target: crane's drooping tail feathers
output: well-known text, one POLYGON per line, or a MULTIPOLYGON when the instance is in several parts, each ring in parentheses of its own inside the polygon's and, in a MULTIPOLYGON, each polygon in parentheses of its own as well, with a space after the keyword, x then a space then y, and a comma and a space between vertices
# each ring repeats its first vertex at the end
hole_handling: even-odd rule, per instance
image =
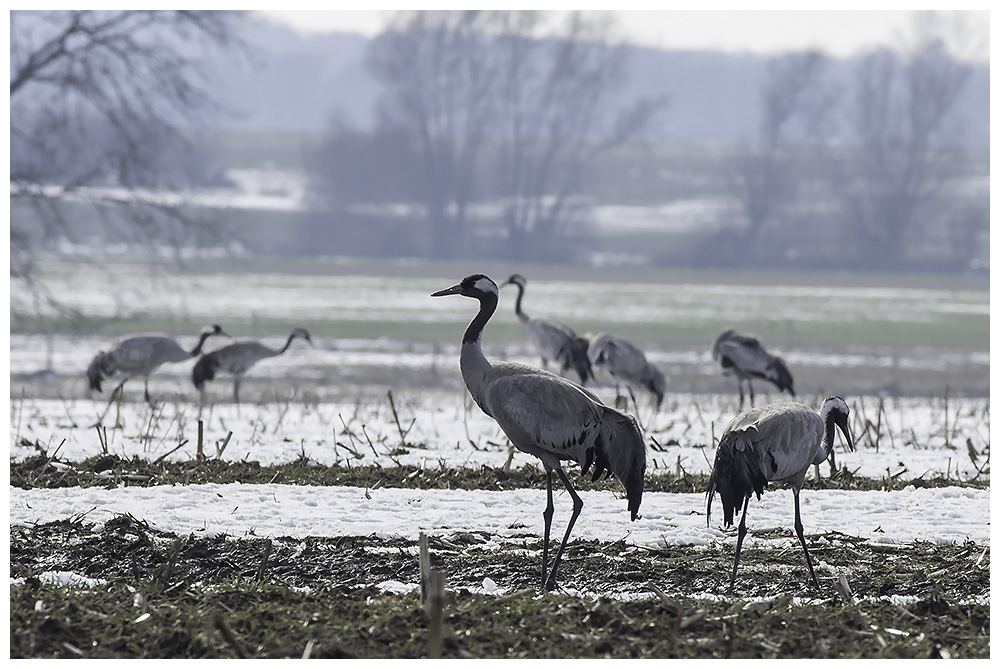
POLYGON ((193 367, 192 374, 193 383, 198 390, 203 390, 205 382, 214 379, 218 363, 217 356, 211 353, 202 356, 193 367))
POLYGON ((750 496, 755 493, 759 500, 767 483, 767 477, 761 469, 761 460, 748 433, 734 432, 724 436, 719 445, 713 470, 709 481, 707 507, 708 525, 711 526, 711 506, 716 490, 721 494, 725 525, 729 527, 733 524, 735 515, 750 496))
POLYGON ((582 469, 582 473, 586 474, 592 461, 594 466, 592 480, 596 481, 603 474, 614 474, 625 489, 632 521, 636 520, 642 497, 646 457, 646 451, 641 432, 634 418, 608 407, 603 415, 605 419, 592 452, 587 452, 587 460, 582 469))
POLYGON ((793 380, 789 371, 781 358, 775 357, 767 369, 766 378, 770 381, 775 384, 779 391, 788 391, 794 398, 793 380))
POLYGON ((101 384, 104 379, 114 373, 114 368, 109 356, 106 352, 100 351, 95 357, 88 367, 87 373, 90 389, 101 392, 101 384))
POLYGON ((585 339, 581 337, 577 337, 569 341, 567 347, 560 351, 558 357, 562 364, 564 369, 571 368, 579 375, 582 384, 593 378, 590 361, 588 357, 588 350, 589 342, 585 339))

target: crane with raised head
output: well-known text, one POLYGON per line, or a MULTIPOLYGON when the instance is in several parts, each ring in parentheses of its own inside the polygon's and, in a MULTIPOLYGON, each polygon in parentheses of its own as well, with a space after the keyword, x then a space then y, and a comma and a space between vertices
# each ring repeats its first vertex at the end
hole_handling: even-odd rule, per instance
POLYGON ((732 594, 743 541, 746 534, 746 518, 749 501, 754 493, 759 500, 769 481, 791 485, 794 498, 794 528, 805 553, 806 561, 813 584, 819 588, 805 540, 801 521, 799 496, 808 467, 822 463, 832 454, 836 437, 834 428, 839 427, 851 451, 855 450, 848 427, 849 408, 843 398, 835 396, 825 400, 819 413, 806 405, 794 402, 775 403, 743 411, 733 418, 721 436, 707 490, 707 515, 710 528, 712 500, 718 491, 722 501, 725 527, 732 527, 735 513, 742 509, 733 569, 728 594, 732 594))
POLYGON ((554 589, 557 568, 573 527, 584 504, 560 465, 564 459, 578 462, 584 475, 593 466, 592 481, 612 473, 624 487, 632 520, 636 520, 643 492, 646 454, 642 435, 634 418, 604 404, 593 393, 563 377, 531 366, 506 362, 490 362, 484 355, 481 344, 483 329, 497 308, 499 293, 496 283, 483 274, 472 274, 450 288, 435 292, 431 296, 460 295, 479 300, 479 310, 464 333, 460 356, 461 371, 468 390, 479 407, 494 419, 516 448, 540 459, 546 471, 547 505, 543 511, 544 529, 542 568, 542 589, 554 589), (573 501, 573 512, 551 567, 547 572, 553 504, 553 473, 558 475, 573 501))
POLYGON ((582 386, 592 378, 591 365, 587 355, 588 341, 584 338, 579 336, 568 326, 556 320, 530 317, 523 309, 522 304, 526 286, 526 280, 522 275, 514 273, 500 286, 515 285, 518 289, 518 295, 515 304, 515 314, 524 326, 532 343, 541 357, 543 368, 547 369, 550 359, 558 364, 560 373, 565 376, 568 370, 575 370, 582 386))
POLYGON ((144 397, 147 403, 151 401, 148 387, 149 376, 163 364, 180 362, 199 356, 208 337, 215 335, 225 335, 220 326, 214 324, 206 326, 201 330, 197 344, 190 350, 184 349, 173 337, 159 333, 133 335, 120 340, 107 352, 101 351, 94 358, 88 367, 87 374, 90 389, 101 393, 103 380, 117 373, 123 374, 124 378, 111 393, 108 406, 122 393, 124 384, 132 377, 140 376, 144 378, 144 397))
POLYGON ((288 337, 283 347, 279 349, 270 347, 258 341, 250 340, 237 342, 203 355, 195 365, 192 371, 192 380, 198 390, 204 392, 205 383, 215 378, 218 372, 233 374, 233 395, 235 404, 239 404, 239 389, 241 380, 246 372, 259 361, 281 355, 287 351, 295 338, 300 338, 312 345, 309 332, 303 328, 295 328, 288 337))
POLYGON ((754 393, 752 383, 752 378, 760 378, 768 381, 775 385, 779 391, 787 391, 794 397, 793 379, 782 358, 768 353, 755 335, 736 332, 732 329, 727 329, 718 336, 713 345, 712 352, 713 358, 720 366, 724 375, 734 374, 737 378, 740 396, 739 410, 742 410, 744 402, 743 380, 748 384, 751 406, 754 406, 754 393))

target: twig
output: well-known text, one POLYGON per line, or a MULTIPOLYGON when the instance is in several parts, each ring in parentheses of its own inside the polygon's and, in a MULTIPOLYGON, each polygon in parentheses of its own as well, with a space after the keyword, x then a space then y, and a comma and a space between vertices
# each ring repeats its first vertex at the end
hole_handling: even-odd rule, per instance
POLYGON ((378 454, 371 439, 367 434, 365 425, 362 425, 362 432, 366 439, 372 451, 376 458, 378 458, 378 454))
POLYGON ((167 457, 181 448, 189 441, 185 439, 180 442, 176 447, 154 460, 152 464, 158 464, 167 457))
POLYGON ((419 553, 418 561, 419 565, 421 596, 421 605, 426 606, 428 599, 430 565, 428 536, 424 532, 420 532, 418 537, 419 553))
POLYGON ((248 659, 248 655, 226 622, 221 616, 217 614, 214 620, 214 624, 226 641, 234 651, 239 658, 244 659, 248 659))
POLYGON ((435 569, 430 572, 430 589, 427 606, 427 612, 430 618, 428 649, 428 658, 440 658, 441 654, 443 634, 443 613, 445 602, 445 582, 444 575, 435 569))
POLYGON ((198 420, 198 433, 196 455, 196 460, 200 462, 200 461, 204 460, 203 444, 204 428, 204 424, 202 420, 198 420))
POLYGON ((406 436, 407 430, 406 432, 402 429, 395 406, 391 389, 387 391, 388 399, 394 420, 397 426, 401 442, 402 447, 407 447, 406 436))
POLYGON ((264 550, 257 573, 257 581, 263 581, 268 559, 271 553, 272 547, 272 543, 269 539, 264 546, 264 550))
POLYGON ((220 447, 217 443, 216 447, 217 455, 217 459, 221 459, 222 456, 234 432, 229 431, 226 437, 220 447))

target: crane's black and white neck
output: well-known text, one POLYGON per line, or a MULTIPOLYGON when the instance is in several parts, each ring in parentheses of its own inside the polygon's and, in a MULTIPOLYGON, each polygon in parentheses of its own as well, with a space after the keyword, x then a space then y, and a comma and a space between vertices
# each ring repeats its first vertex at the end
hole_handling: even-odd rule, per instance
POLYGON ((586 474, 593 465, 593 480, 605 473, 614 474, 625 488, 632 519, 636 520, 642 495, 646 456, 642 434, 633 418, 606 406, 588 390, 558 375, 526 365, 507 362, 490 363, 483 353, 481 341, 484 328, 498 306, 499 287, 484 274, 472 274, 452 287, 436 292, 431 296, 460 295, 477 299, 480 308, 463 335, 460 359, 462 376, 471 395, 481 409, 494 419, 516 448, 540 459, 546 469, 547 505, 542 517, 545 522, 542 565, 542 587, 547 590, 555 586, 555 575, 564 549, 583 504, 562 468, 561 460, 575 460, 586 474), (552 487, 554 473, 558 474, 575 505, 562 542, 547 574, 549 539, 554 505, 552 487))
POLYGON ((515 304, 515 314, 522 323, 528 323, 531 319, 523 310, 522 304, 525 292, 526 280, 522 275, 514 273, 510 276, 504 285, 515 285, 518 289, 518 293, 515 304))

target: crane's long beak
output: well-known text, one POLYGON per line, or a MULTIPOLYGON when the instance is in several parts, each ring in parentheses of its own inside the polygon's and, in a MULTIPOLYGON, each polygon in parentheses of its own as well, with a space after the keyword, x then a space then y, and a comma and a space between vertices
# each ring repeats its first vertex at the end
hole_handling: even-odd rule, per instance
POLYGON ((461 284, 457 284, 453 286, 443 290, 441 290, 431 294, 432 297, 443 296, 457 294, 461 294, 462 290, 461 284))
POLYGON ((851 438, 846 417, 839 417, 836 422, 846 441, 850 451, 855 451, 855 447, 851 438))

